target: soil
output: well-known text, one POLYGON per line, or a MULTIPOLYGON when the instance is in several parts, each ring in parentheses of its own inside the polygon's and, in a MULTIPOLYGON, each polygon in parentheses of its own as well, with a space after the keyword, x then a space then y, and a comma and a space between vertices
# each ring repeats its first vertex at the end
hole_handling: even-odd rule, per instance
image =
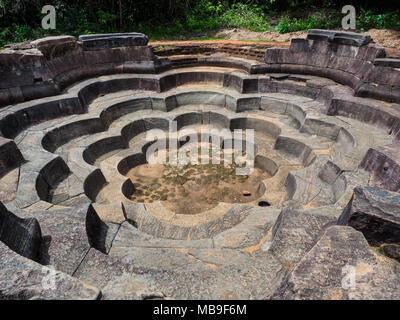
POLYGON ((237 175, 236 169, 242 167, 237 164, 226 164, 222 162, 219 164, 191 164, 181 165, 159 164, 146 164, 138 166, 130 170, 127 175, 131 180, 135 187, 135 191, 131 197, 132 201, 144 203, 150 203, 156 201, 161 201, 170 210, 178 214, 195 214, 209 210, 217 206, 219 202, 234 203, 245 203, 257 200, 260 196, 258 192, 261 181, 271 177, 268 173, 256 168, 253 171, 250 175, 237 175))
MULTIPOLYGON (((282 34, 274 31, 256 32, 240 29, 220 29, 207 32, 193 36, 193 40, 183 41, 155 41, 150 43, 151 45, 172 44, 186 44, 195 43, 200 44, 204 43, 223 44, 240 44, 245 45, 250 44, 282 46, 289 46, 291 38, 295 37, 306 38, 307 32, 303 31, 293 32, 282 34), (200 37, 220 38, 222 39, 206 40, 196 40, 196 38, 202 38, 200 37)), ((400 30, 371 29, 365 32, 371 36, 375 43, 377 43, 389 49, 387 56, 400 57, 400 30)))
POLYGON ((260 41, 283 42, 290 42, 290 38, 296 37, 305 38, 308 33, 301 31, 282 34, 274 31, 256 32, 240 29, 221 29, 223 30, 218 30, 210 32, 209 36, 211 36, 219 38, 219 37, 230 40, 245 40, 260 41))
POLYGON ((384 30, 372 29, 365 32, 365 33, 369 34, 375 42, 387 48, 392 48, 399 49, 400 51, 400 31, 398 30, 384 30))
MULTIPOLYGON (((219 37, 230 40, 256 40, 278 42, 290 42, 290 39, 294 37, 305 38, 308 32, 303 31, 293 32, 282 34, 273 31, 259 32, 254 32, 245 30, 237 29, 224 29, 222 30, 214 31, 210 33, 210 36, 219 37)), ((371 29, 365 32, 365 33, 370 35, 376 44, 377 43, 388 48, 393 48, 400 49, 400 31, 398 30, 375 29, 371 29)))

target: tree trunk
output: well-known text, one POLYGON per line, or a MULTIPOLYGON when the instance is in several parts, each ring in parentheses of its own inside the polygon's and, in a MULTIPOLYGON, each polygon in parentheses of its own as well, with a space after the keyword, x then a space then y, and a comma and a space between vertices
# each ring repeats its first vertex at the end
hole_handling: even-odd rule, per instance
POLYGON ((120 27, 122 30, 123 22, 123 15, 122 4, 122 0, 119 0, 119 9, 120 23, 120 27))

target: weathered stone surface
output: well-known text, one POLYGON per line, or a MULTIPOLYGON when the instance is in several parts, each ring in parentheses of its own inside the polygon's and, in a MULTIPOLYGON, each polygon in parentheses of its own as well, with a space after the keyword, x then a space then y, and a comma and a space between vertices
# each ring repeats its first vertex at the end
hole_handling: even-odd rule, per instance
POLYGON ((139 230, 134 226, 130 223, 126 221, 127 222, 122 223, 120 228, 117 233, 113 242, 112 250, 118 250, 118 248, 135 247, 167 248, 213 248, 213 243, 212 239, 192 240, 178 240, 157 238, 151 235, 145 233, 139 230))
POLYGON ((207 222, 202 223, 192 226, 183 226, 176 224, 166 223, 156 218, 147 211, 144 204, 137 203, 125 207, 125 211, 127 220, 134 224, 140 230, 156 237, 177 240, 184 240, 188 239, 195 240, 199 240, 212 237, 223 231, 231 228, 236 225, 248 215, 250 207, 240 204, 235 204, 220 217, 207 222))
POLYGON ((400 68, 400 59, 388 58, 378 58, 374 60, 374 65, 386 67, 399 68, 400 68))
POLYGON ((109 300, 109 299, 130 300, 144 299, 150 297, 158 297, 162 298, 163 294, 159 292, 155 286, 154 281, 133 263, 124 263, 120 260, 103 254, 95 249, 91 249, 74 275, 76 278, 101 288, 102 295, 102 299, 109 300))
POLYGON ((107 222, 109 222, 119 224, 123 223, 126 220, 124 215, 123 208, 121 204, 116 203, 114 204, 103 204, 105 205, 97 204, 93 204, 93 207, 96 212, 102 221, 107 222))
POLYGON ((42 235, 40 226, 38 222, 35 218, 22 219, 12 213, 0 202, 0 240, 18 254, 32 260, 39 260, 39 253, 42 242, 42 235))
MULTIPOLYGON (((400 101, 396 90, 400 82, 400 74, 396 68, 398 61, 382 59, 385 55, 385 49, 377 44, 372 43, 369 35, 341 31, 312 29, 308 31, 307 39, 293 38, 289 49, 279 48, 270 48, 266 50, 265 60, 268 64, 268 71, 272 72, 304 74, 309 74, 327 78, 348 86, 356 90, 356 96, 366 97, 393 102, 400 101)), ((293 84, 279 83, 277 87, 272 86, 274 91, 281 91, 285 87, 297 93, 305 90, 294 88, 293 84)), ((312 96, 312 92, 302 93, 312 96)), ((272 82, 267 85, 271 87, 272 82)), ((318 96, 320 92, 314 93, 318 96)))
POLYGON ((72 275, 76 270, 92 246, 107 253, 118 229, 118 225, 112 224, 107 224, 101 221, 94 210, 90 205, 85 205, 80 207, 57 210, 37 211, 22 211, 16 212, 19 216, 26 217, 35 217, 39 222, 42 230, 43 240, 40 249, 39 262, 45 265, 52 265, 58 270, 72 275))
POLYGON ((56 300, 75 300, 79 299, 91 300, 98 299, 100 295, 100 290, 64 273, 53 270, 21 256, 12 251, 0 241, 0 300, 56 300), (51 288, 49 278, 53 274, 55 282, 54 281, 55 288, 51 288))
POLYGON ((298 140, 291 137, 279 136, 275 144, 274 149, 275 149, 284 154, 296 159, 301 163, 305 163, 308 159, 312 151, 310 147, 302 142, 298 140))
POLYGON ((390 258, 392 258, 400 262, 400 245, 396 244, 396 245, 391 244, 387 244, 387 245, 382 246, 382 250, 384 254, 390 258))
POLYGON ((79 36, 79 41, 82 42, 83 48, 85 50, 100 50, 108 48, 122 47, 135 46, 143 46, 147 45, 148 41, 148 37, 146 35, 139 33, 115 33, 113 34, 84 35, 79 36))
POLYGON ((353 197, 338 220, 338 224, 344 225, 348 225, 362 232, 371 245, 379 245, 383 243, 395 243, 400 244, 400 194, 396 193, 392 193, 385 190, 374 187, 356 187, 354 191, 353 197))
MULTIPOLYGON (((187 299, 257 299, 281 296, 289 291, 278 290, 286 274, 308 294, 324 298, 347 297, 337 290, 339 264, 354 259, 359 274, 368 274, 361 289, 350 296, 365 298, 370 286, 371 295, 380 297, 395 285, 391 263, 395 261, 370 252, 367 246, 355 243, 353 235, 330 235, 335 239, 332 253, 324 254, 329 246, 322 246, 321 237, 338 218, 351 197, 355 185, 375 184, 397 191, 397 153, 400 134, 400 108, 392 102, 400 101, 400 72, 381 59, 385 55, 383 47, 369 42, 368 36, 332 31, 311 31, 308 39, 293 39, 290 48, 269 48, 264 59, 268 64, 260 63, 264 51, 251 48, 193 47, 175 51, 182 57, 158 59, 143 35, 98 35, 82 37, 80 42, 69 36, 42 39, 27 45, 33 49, 0 52, 0 105, 5 107, 0 113, 0 133, 7 139, 3 145, 20 151, 25 161, 9 179, 0 172, 1 192, 6 191, 8 208, 19 217, 38 219, 44 236, 37 260, 84 280, 102 290, 104 299, 163 299, 167 297, 187 299), (125 175, 133 168, 145 162, 145 153, 149 145, 145 139, 146 131, 157 127, 167 132, 170 120, 176 120, 179 127, 255 130, 256 168, 272 176, 261 182, 257 192, 258 198, 249 203, 221 203, 213 209, 193 215, 177 214, 157 202, 136 204, 130 199, 133 184, 125 175), (318 280, 315 286, 308 274, 293 278, 305 260, 317 277, 327 277, 327 284, 318 280), (372 179, 359 165, 368 149, 380 152, 367 153, 371 166, 372 179), (378 275, 377 285, 368 278, 371 264, 378 275), (316 248, 325 252, 315 257, 316 248), (17 181, 8 189, 7 182, 17 181), (295 211, 281 208, 302 208, 295 211)), ((379 212, 357 222, 373 235, 391 237, 394 229, 397 195, 388 193, 375 209, 379 212)), ((374 244, 375 250, 396 259, 397 240, 385 238, 374 244)), ((14 235, 7 227, 7 242, 24 235, 26 230, 14 235)), ((6 175, 12 169, 12 163, 3 167, 6 175)), ((167 54, 176 49, 165 49, 160 54, 167 54)))
POLYGON ((115 252, 110 256, 106 256, 95 250, 91 250, 75 274, 78 278, 101 288, 104 299, 141 299, 152 296, 159 297, 167 296, 179 299, 236 299, 260 298, 269 293, 279 284, 285 272, 283 267, 270 254, 262 253, 252 259, 249 254, 234 250, 192 249, 188 251, 182 251, 170 249, 136 248, 115 252), (165 255, 168 255, 168 259, 164 259, 165 255), (220 265, 226 265, 223 269, 220 265), (190 288, 187 283, 191 283, 190 288))
POLYGON ((0 137, 0 175, 2 175, 8 171, 12 168, 17 166, 22 163, 23 159, 23 157, 21 153, 18 149, 14 141, 0 137))
POLYGON ((86 232, 85 219, 85 212, 72 212, 67 210, 63 212, 46 211, 40 212, 34 212, 33 214, 40 222, 42 228, 43 242, 41 247, 40 262, 45 265, 53 265, 56 269, 71 275, 72 275, 87 253, 90 248, 86 232))
POLYGON ((396 191, 400 189, 400 147, 397 143, 392 145, 382 146, 369 149, 362 162, 361 167, 371 173, 372 177, 372 184, 379 187, 392 191, 396 191))
POLYGON ((260 299, 272 293, 280 283, 286 271, 278 261, 270 254, 266 252, 258 252, 252 257, 248 254, 229 249, 194 249, 186 250, 156 249, 144 249, 134 248, 120 251, 112 254, 113 257, 118 257, 123 263, 134 264, 142 271, 146 270, 163 295, 178 299, 260 299), (168 254, 169 260, 161 258, 168 254))
POLYGON ((114 223, 110 223, 102 221, 91 204, 88 208, 84 206, 82 208, 86 214, 85 224, 87 237, 89 242, 91 246, 100 251, 107 254, 110 249, 116 233, 119 229, 119 225, 114 223))
POLYGON ((371 41, 371 37, 368 35, 351 32, 335 31, 315 29, 310 29, 307 33, 307 39, 312 40, 322 40, 344 44, 349 45, 362 46, 367 44, 371 41))
POLYGON ((83 36, 82 43, 78 42, 71 36, 61 36, 39 39, 28 44, 29 49, 13 50, 7 49, 0 52, 0 69, 4 71, 0 77, 0 106, 61 94, 61 89, 83 78, 99 76, 103 74, 130 72, 142 72, 146 73, 168 69, 169 63, 164 59, 159 59, 155 57, 151 48, 147 46, 148 38, 142 34, 131 33, 131 34, 93 35, 83 36))
POLYGON ((304 255, 313 247, 327 227, 335 223, 340 212, 336 211, 332 208, 323 208, 319 209, 298 211, 287 209, 282 210, 273 228, 271 238, 268 240, 269 246, 266 243, 263 247, 264 251, 269 247, 269 251, 275 255, 279 260, 289 268, 301 260, 304 255))
MULTIPOLYGON (((183 273, 172 271, 164 273, 154 273, 154 278, 160 285, 160 290, 167 296, 179 299, 221 299, 225 300, 230 299, 262 299, 266 296, 270 295, 280 284, 286 272, 280 263, 271 255, 265 252, 256 252, 253 257, 246 258, 242 263, 237 260, 238 256, 232 257, 232 262, 237 262, 239 263, 217 268, 209 265, 205 270, 199 271, 188 268, 188 271, 183 273), (186 285, 190 282, 190 286, 186 285)), ((215 259, 220 255, 228 254, 229 250, 223 250, 215 252, 215 259)), ((221 259, 213 260, 208 256, 206 261, 217 261, 221 259)), ((229 259, 229 254, 225 259, 229 259)))
POLYGON ((263 242, 263 240, 270 232, 279 214, 279 209, 271 208, 253 208, 250 212, 247 218, 246 218, 240 223, 234 227, 227 230, 217 235, 213 239, 213 243, 216 248, 242 248, 255 247, 263 242))
POLYGON ((361 233, 350 227, 334 226, 329 228, 318 242, 304 257, 288 276, 278 290, 268 298, 274 299, 333 300, 347 300, 395 299, 400 299, 400 277, 396 274, 394 262, 373 252, 369 247, 367 242, 361 233))
POLYGON ((28 126, 44 121, 57 118, 64 116, 81 113, 83 112, 83 107, 77 97, 72 97, 69 95, 62 95, 64 96, 51 97, 45 98, 31 102, 27 102, 16 105, 10 108, 7 113, 0 114, 0 128, 4 137, 9 138, 13 138, 28 126))
POLYGON ((78 48, 78 45, 73 36, 54 36, 36 40, 31 42, 31 45, 36 48, 49 60, 62 56, 78 48))
POLYGON ((16 198, 16 194, 18 186, 18 183, 20 170, 17 166, 17 168, 11 170, 6 173, 5 175, 0 178, 1 179, 0 188, 0 201, 4 203, 9 203, 15 200, 16 198))

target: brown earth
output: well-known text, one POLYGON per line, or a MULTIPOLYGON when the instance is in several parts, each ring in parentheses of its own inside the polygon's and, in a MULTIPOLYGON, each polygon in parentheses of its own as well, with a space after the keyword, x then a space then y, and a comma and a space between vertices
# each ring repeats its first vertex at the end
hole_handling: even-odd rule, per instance
POLYGON ((126 176, 130 178, 136 189, 130 199, 136 202, 149 203, 156 201, 162 201, 165 206, 170 210, 178 214, 195 214, 209 210, 217 206, 219 202, 232 203, 245 203, 257 200, 259 197, 258 191, 261 181, 272 177, 267 173, 257 168, 248 176, 236 175, 235 165, 217 164, 175 166, 159 164, 146 164, 136 167, 130 170, 126 176))
MULTIPOLYGON (((224 39, 206 40, 197 40, 193 36, 193 40, 181 41, 151 41, 150 44, 155 46, 158 45, 179 45, 202 44, 221 44, 244 45, 255 45, 278 46, 289 46, 291 38, 296 37, 305 38, 307 33, 303 31, 294 32, 282 34, 274 31, 256 32, 239 29, 223 29, 208 32, 200 35, 212 38, 222 38, 224 39)), ((371 36, 375 42, 387 48, 387 57, 400 57, 400 31, 398 30, 372 29, 365 32, 371 36)))

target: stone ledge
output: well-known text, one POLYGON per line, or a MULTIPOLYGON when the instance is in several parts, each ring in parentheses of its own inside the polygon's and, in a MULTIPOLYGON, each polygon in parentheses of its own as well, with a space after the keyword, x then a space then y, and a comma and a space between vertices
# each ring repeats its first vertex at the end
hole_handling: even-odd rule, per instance
POLYGON ((400 188, 400 156, 399 145, 395 144, 396 145, 390 145, 378 147, 373 148, 369 149, 362 162, 361 167, 371 173, 371 183, 376 186, 392 191, 398 191, 400 188))
POLYGON ((352 198, 340 217, 337 224, 348 225, 363 233, 370 244, 376 246, 387 243, 400 243, 400 194, 391 192, 375 187, 356 187, 352 198))
POLYGON ((42 241, 41 229, 38 222, 35 218, 22 219, 12 213, 0 202, 0 240, 11 249, 22 256, 34 260, 39 260, 39 252, 42 241))
POLYGON ((374 65, 378 66, 396 68, 400 68, 400 59, 390 58, 378 58, 374 60, 374 65))
POLYGON ((78 299, 91 300, 97 300, 101 295, 100 290, 68 275, 59 271, 55 271, 55 290, 51 288, 46 288, 42 285, 46 282, 47 277, 53 272, 50 268, 41 265, 33 261, 18 255, 12 251, 2 243, 0 241, 0 300, 30 300, 34 299, 45 300, 74 300, 78 299))
POLYGON ((79 40, 82 44, 84 51, 93 51, 119 47, 138 46, 146 46, 148 42, 148 38, 146 35, 139 33, 115 33, 111 34, 103 34, 87 35, 83 35, 79 36, 79 40))
POLYGON ((0 175, 2 175, 10 170, 10 169, 19 165, 24 161, 23 157, 21 153, 13 140, 11 140, 4 138, 0 136, 0 175))
POLYGON ((288 276, 280 287, 269 298, 275 300, 291 300, 295 299, 306 300, 373 300, 400 299, 400 280, 395 271, 396 265, 388 259, 373 252, 362 234, 350 227, 331 226, 318 242, 302 259, 288 276), (353 269, 355 273, 355 280, 354 287, 346 288, 343 281, 344 277, 351 269, 344 272, 346 266, 353 269))
POLYGON ((309 29, 307 35, 307 40, 320 40, 339 43, 341 44, 352 45, 360 47, 360 46, 367 45, 372 40, 370 36, 365 34, 361 34, 352 32, 347 32, 335 31, 316 29, 309 29))

